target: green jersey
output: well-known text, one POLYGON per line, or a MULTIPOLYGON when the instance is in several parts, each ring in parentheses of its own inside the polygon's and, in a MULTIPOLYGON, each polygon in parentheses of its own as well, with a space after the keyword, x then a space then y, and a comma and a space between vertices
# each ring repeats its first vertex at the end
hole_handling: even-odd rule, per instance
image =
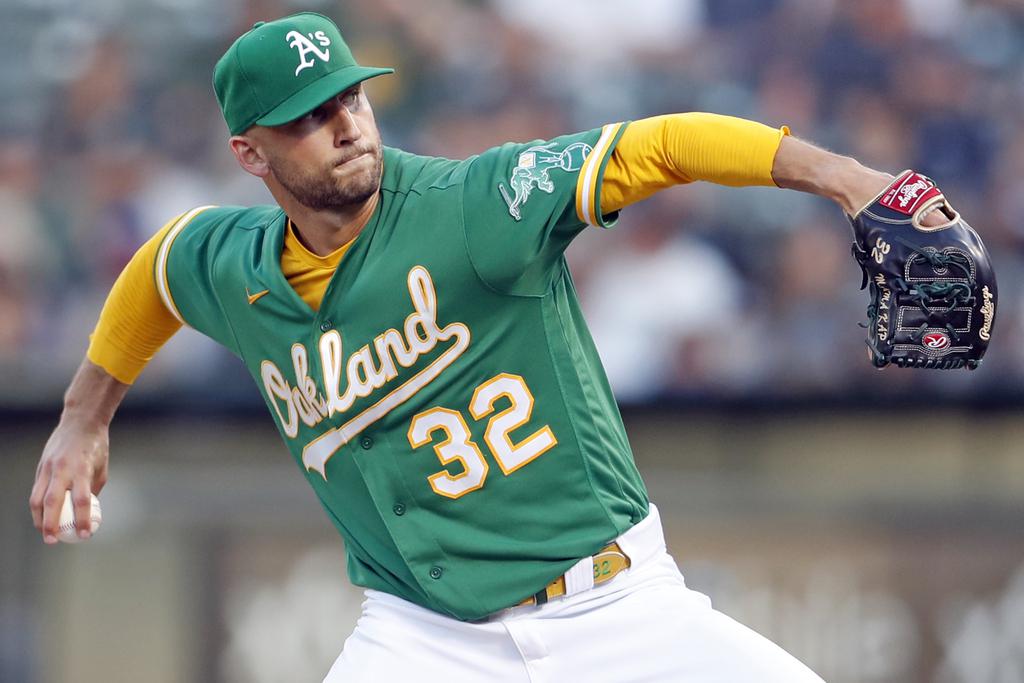
POLYGON ((345 542, 351 582, 384 591, 463 620, 477 619, 523 600, 646 516, 649 504, 611 391, 583 319, 563 252, 586 223, 605 224, 599 214, 601 174, 625 126, 617 125, 547 141, 504 145, 464 161, 421 157, 385 147, 381 196, 375 214, 351 245, 314 312, 285 280, 280 264, 287 219, 279 207, 207 208, 190 212, 169 231, 158 253, 156 278, 166 305, 184 322, 235 352, 251 371, 289 449, 345 542))

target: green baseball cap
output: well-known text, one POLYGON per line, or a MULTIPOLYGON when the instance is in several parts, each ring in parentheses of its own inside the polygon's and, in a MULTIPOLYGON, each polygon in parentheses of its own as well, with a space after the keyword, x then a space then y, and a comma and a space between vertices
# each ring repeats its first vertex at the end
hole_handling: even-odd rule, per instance
POLYGON ((317 13, 305 12, 269 22, 259 22, 234 42, 216 64, 213 79, 215 92, 231 135, 240 134, 253 125, 273 126, 285 124, 304 115, 335 95, 369 78, 395 72, 390 68, 363 67, 357 63, 335 24, 328 18, 317 13))

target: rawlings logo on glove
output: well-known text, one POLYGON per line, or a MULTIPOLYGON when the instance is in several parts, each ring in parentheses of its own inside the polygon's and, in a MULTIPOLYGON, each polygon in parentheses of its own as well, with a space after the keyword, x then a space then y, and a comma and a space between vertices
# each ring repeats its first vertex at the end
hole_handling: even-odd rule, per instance
POLYGON ((861 287, 869 289, 867 340, 872 363, 879 368, 892 363, 898 366, 947 369, 978 366, 987 348, 995 316, 997 288, 989 254, 977 233, 953 210, 938 187, 928 177, 906 170, 869 205, 850 218, 854 232, 852 251, 865 276, 861 287), (925 227, 920 220, 934 209, 942 211, 949 220, 935 227, 925 227))

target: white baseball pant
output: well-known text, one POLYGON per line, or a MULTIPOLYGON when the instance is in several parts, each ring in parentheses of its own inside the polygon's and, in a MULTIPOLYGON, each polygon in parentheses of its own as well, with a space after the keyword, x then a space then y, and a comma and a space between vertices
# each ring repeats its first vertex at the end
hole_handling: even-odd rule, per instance
MULTIPOLYGON (((324 683, 376 683, 413 680, 419 683, 564 683, 577 680, 589 683, 824 683, 820 677, 772 642, 712 608, 709 597, 688 588, 672 557, 667 554, 658 510, 652 504, 651 515, 617 539, 632 565, 608 582, 541 605, 509 608, 478 622, 462 622, 385 593, 367 589, 361 617, 324 683)), ((578 576, 592 575, 591 558, 583 558, 578 576)))

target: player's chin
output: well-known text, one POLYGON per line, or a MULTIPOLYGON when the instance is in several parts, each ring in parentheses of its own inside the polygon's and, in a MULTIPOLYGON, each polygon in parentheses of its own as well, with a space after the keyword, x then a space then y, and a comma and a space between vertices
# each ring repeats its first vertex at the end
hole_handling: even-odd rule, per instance
POLYGON ((343 198, 346 204, 358 204, 368 199, 379 190, 380 182, 380 175, 373 170, 368 170, 357 174, 350 174, 338 179, 337 187, 339 196, 343 198))

